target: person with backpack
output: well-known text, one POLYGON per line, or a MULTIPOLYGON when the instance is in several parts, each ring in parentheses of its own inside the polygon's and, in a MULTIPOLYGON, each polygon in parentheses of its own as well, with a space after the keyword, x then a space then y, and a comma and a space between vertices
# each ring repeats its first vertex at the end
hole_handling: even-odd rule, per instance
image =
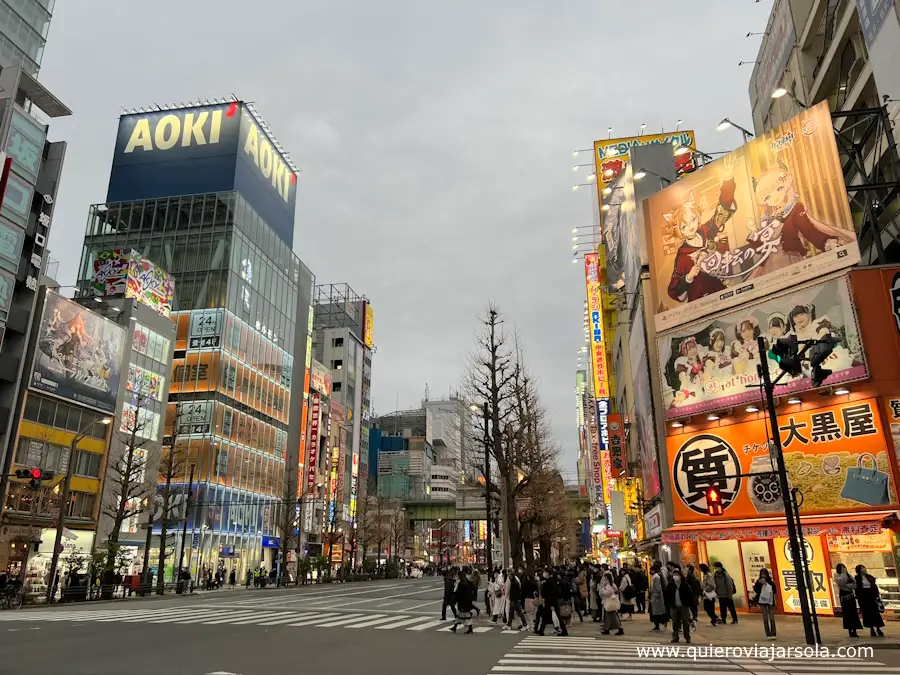
POLYGON ((714 563, 714 580, 716 595, 719 602, 720 615, 721 623, 726 624, 726 616, 730 612, 733 624, 738 623, 735 605, 733 598, 736 592, 736 587, 733 579, 719 560, 714 563))
POLYGON ((624 619, 625 615, 629 619, 633 619, 634 607, 634 600, 636 596, 636 591, 632 580, 629 566, 626 562, 623 566, 618 585, 621 599, 620 616, 624 619))
POLYGON ((714 627, 718 624, 719 619, 716 613, 716 601, 717 597, 714 576, 707 565, 700 563, 699 568, 702 575, 701 588, 701 596, 704 609, 709 617, 711 626, 714 627))

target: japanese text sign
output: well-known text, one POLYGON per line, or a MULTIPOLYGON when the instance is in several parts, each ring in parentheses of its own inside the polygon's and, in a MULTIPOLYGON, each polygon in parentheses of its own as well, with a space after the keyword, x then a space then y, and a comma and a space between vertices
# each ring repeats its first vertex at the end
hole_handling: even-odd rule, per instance
MULTIPOLYGON (((804 539, 807 567, 812 584, 813 595, 817 612, 830 614, 833 610, 831 598, 829 566, 826 561, 822 545, 821 536, 809 536, 804 539)), ((773 540, 779 574, 777 581, 781 594, 781 598, 786 612, 797 613, 801 612, 800 601, 796 581, 796 576, 788 538, 779 537, 773 540)))
POLYGON ((606 368, 606 357, 603 330, 603 309, 599 271, 599 262, 597 253, 591 253, 584 256, 588 310, 588 317, 590 330, 591 361, 593 370, 594 386, 594 393, 597 398, 609 398, 606 368))
POLYGON ((609 453, 611 461, 611 472, 613 478, 617 478, 625 472, 626 466, 624 435, 624 427, 621 414, 609 414, 608 419, 609 453))
POLYGON ((315 482, 317 464, 318 460, 319 442, 320 408, 320 393, 313 393, 312 400, 310 423, 309 444, 309 453, 307 471, 307 478, 306 485, 307 489, 311 489, 315 482))
MULTIPOLYGON (((779 415, 779 431, 791 486, 800 489, 803 495, 801 512, 805 514, 823 514, 865 510, 896 508, 897 498, 885 436, 875 398, 824 407, 787 412, 779 415)), ((783 504, 773 458, 770 458, 766 421, 762 417, 751 421, 669 436, 666 440, 670 469, 675 522, 708 521, 705 492, 711 486, 717 486, 721 494, 725 518, 736 519, 776 516, 783 513, 783 504)))

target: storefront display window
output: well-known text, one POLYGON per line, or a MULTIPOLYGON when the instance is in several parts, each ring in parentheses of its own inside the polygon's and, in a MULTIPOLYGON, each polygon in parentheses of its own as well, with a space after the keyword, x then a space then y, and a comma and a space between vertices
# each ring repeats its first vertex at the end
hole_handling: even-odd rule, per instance
MULTIPOLYGON (((875 577, 886 608, 900 609, 900 584, 898 580, 896 561, 892 552, 890 531, 884 530, 879 534, 857 535, 828 535, 827 540, 831 578, 837 564, 842 563, 847 567, 851 575, 855 575, 855 567, 860 564, 864 565, 869 573, 875 577)), ((836 598, 837 591, 833 590, 836 598)))
POLYGON ((737 541, 711 541, 706 543, 708 562, 711 568, 716 562, 720 562, 733 578, 736 590, 734 600, 736 608, 746 608, 747 604, 744 577, 742 570, 741 555, 737 541))

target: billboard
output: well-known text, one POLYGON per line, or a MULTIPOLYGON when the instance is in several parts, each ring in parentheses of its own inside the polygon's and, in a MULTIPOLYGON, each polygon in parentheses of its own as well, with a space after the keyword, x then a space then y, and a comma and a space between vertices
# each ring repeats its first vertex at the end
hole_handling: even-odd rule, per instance
POLYGON ((776 0, 762 41, 751 81, 755 82, 758 99, 765 108, 761 117, 766 117, 773 100, 770 95, 779 86, 787 68, 790 56, 796 42, 796 33, 789 0, 776 0))
POLYGON ((603 313, 602 294, 599 273, 599 262, 597 253, 591 253, 584 256, 586 280, 586 289, 590 330, 591 360, 593 372, 594 393, 597 398, 609 398, 606 370, 606 357, 603 330, 603 313))
POLYGON ((310 422, 309 445, 309 455, 307 463, 307 468, 306 489, 310 491, 315 483, 316 473, 318 462, 319 446, 320 406, 320 394, 314 391, 312 398, 310 422))
MULTIPOLYGON (((840 342, 822 365, 834 372, 822 385, 827 386, 867 377, 866 362, 847 279, 842 277, 762 301, 723 315, 694 323, 658 339, 659 364, 661 369, 662 399, 667 419, 689 416, 712 410, 759 401, 761 380, 757 372, 759 361, 757 338, 763 335, 769 347, 780 337, 794 335, 799 340, 816 340, 828 335, 839 338, 840 342)), ((785 373, 775 391, 776 396, 795 393, 814 388, 809 379, 809 361, 803 360, 803 373, 795 378, 785 373)), ((778 363, 770 358, 768 366, 773 379, 782 373, 778 363)))
POLYGON ((626 170, 607 187, 608 192, 603 204, 609 207, 605 212, 601 212, 602 222, 602 237, 605 250, 607 285, 610 293, 622 290, 632 293, 639 282, 641 263, 641 244, 639 234, 636 202, 632 171, 626 170))
POLYGON ((596 413, 597 409, 595 399, 590 393, 586 392, 584 398, 585 415, 587 419, 587 423, 590 449, 589 454, 589 462, 591 478, 593 489, 591 496, 591 504, 598 508, 604 503, 604 494, 602 460, 596 413))
MULTIPOLYGON (((779 432, 791 486, 803 492, 802 514, 821 514, 896 508, 897 498, 886 440, 877 399, 863 399, 817 408, 799 409, 779 415, 779 432)), ((672 486, 673 511, 676 523, 707 521, 706 489, 715 484, 720 489, 725 519, 743 519, 776 516, 784 512, 777 475, 749 475, 774 471, 774 458, 770 457, 766 419, 761 414, 758 419, 668 436, 666 443, 672 486)))
POLYGON ((617 478, 625 472, 627 461, 625 453, 625 433, 623 419, 621 414, 610 414, 608 417, 608 426, 609 452, 611 464, 611 473, 613 478, 617 478))
POLYGON ((174 281, 172 276, 133 250, 115 249, 98 253, 93 265, 93 273, 91 287, 96 296, 122 296, 134 299, 141 303, 150 307, 165 318, 170 316, 174 295, 174 281))
POLYGON ((312 359, 310 371, 310 388, 328 397, 331 393, 332 389, 333 380, 331 371, 318 361, 312 359))
MULTIPOLYGON (((629 161, 631 148, 637 146, 667 144, 673 146, 673 151, 681 146, 696 149, 696 139, 693 131, 686 130, 654 135, 645 135, 594 141, 594 158, 599 201, 601 205, 606 203, 607 196, 606 188, 620 176, 624 174, 629 161)), ((677 173, 683 173, 694 171, 693 153, 684 153, 675 156, 677 173)))
POLYGON ((37 336, 35 352, 29 383, 31 389, 69 400, 79 405, 110 413, 115 411, 123 358, 125 331, 123 327, 49 290, 46 294, 41 321, 37 336))
POLYGON ((372 307, 368 302, 364 302, 364 326, 363 330, 364 336, 364 342, 367 348, 371 349, 374 347, 373 330, 374 315, 372 307))
POLYGON ((632 420, 632 432, 636 438, 636 444, 641 467, 641 475, 645 498, 649 500, 659 494, 661 489, 658 463, 655 422, 652 406, 651 385, 645 326, 643 322, 643 300, 639 298, 634 316, 638 317, 631 326, 628 349, 632 378, 632 388, 634 404, 634 415, 632 420))
POLYGON ((657 331, 663 331, 858 263, 860 257, 827 103, 823 102, 642 201, 652 282, 650 293, 657 331))
POLYGON ((224 101, 219 103, 127 114, 120 117, 106 202, 115 202, 238 190, 288 247, 292 247, 294 212, 296 200, 296 175, 278 145, 257 120, 245 103, 238 101, 224 101))

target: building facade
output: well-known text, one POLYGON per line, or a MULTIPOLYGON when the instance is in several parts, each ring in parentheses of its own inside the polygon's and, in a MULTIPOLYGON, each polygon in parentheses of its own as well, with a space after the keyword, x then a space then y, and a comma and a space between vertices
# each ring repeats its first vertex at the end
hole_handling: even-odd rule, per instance
MULTIPOLYGON (((129 112, 121 117, 106 202, 90 208, 78 281, 78 296, 90 296, 93 273, 106 250, 134 250, 174 279, 171 319, 175 332, 165 427, 165 452, 175 454, 173 475, 160 476, 160 493, 166 484, 180 503, 180 520, 188 520, 186 541, 180 541, 181 521, 167 542, 185 550, 184 564, 195 577, 202 569, 234 571, 240 577, 257 567, 279 568, 281 537, 294 537, 308 397, 307 391, 313 275, 292 251, 296 170, 252 105, 233 99, 214 100, 212 104, 129 112)), ((179 562, 169 557, 163 571, 168 581, 179 562)), ((163 514, 156 513, 153 527, 158 539, 163 514)))
POLYGON ((1 0, 0 5, 0 67, 19 66, 32 77, 37 77, 40 67, 56 0, 1 0))

